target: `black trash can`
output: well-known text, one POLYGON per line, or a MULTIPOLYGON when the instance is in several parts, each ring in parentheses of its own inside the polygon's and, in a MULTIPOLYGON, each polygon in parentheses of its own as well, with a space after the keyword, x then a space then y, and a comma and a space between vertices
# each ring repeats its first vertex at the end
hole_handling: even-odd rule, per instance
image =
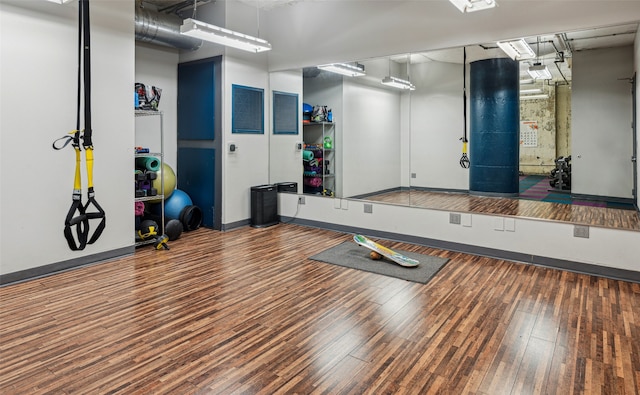
POLYGON ((283 182, 275 184, 277 188, 277 192, 280 192, 293 193, 297 194, 298 190, 296 182, 283 182))
POLYGON ((277 187, 274 185, 268 184, 270 185, 264 185, 251 187, 251 226, 259 228, 275 225, 279 222, 277 211, 278 211, 277 194, 277 187))

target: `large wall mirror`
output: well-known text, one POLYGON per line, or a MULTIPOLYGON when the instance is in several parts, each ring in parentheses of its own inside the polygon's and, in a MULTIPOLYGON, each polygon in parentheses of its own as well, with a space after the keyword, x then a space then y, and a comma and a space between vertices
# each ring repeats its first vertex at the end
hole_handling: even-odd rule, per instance
MULTIPOLYGON (((331 109, 334 121, 330 128, 331 158, 324 153, 331 175, 330 193, 337 197, 460 211, 473 210, 474 201, 469 197, 469 170, 462 166, 464 137, 472 138, 471 126, 467 120, 470 83, 469 76, 470 64, 484 59, 508 57, 505 51, 494 42, 433 51, 399 54, 373 59, 350 60, 347 65, 364 71, 364 76, 345 76, 313 66, 302 69, 302 102, 312 106, 323 105, 331 109), (461 196, 465 198, 456 203, 451 200, 461 196)), ((637 180, 635 165, 631 158, 636 155, 634 148, 632 80, 634 76, 634 45, 638 23, 604 27, 575 32, 563 32, 523 38, 534 55, 520 61, 520 158, 521 198, 509 199, 512 215, 528 215, 523 210, 526 189, 536 184, 539 190, 529 192, 532 199, 544 199, 543 194, 560 196, 546 201, 562 203, 562 197, 578 196, 595 202, 590 206, 611 207, 602 202, 629 206, 637 222, 637 213, 633 208, 637 180), (528 71, 542 66, 550 72, 551 79, 533 79, 528 71), (564 175, 552 178, 564 165, 564 175)), ((305 126, 302 138, 305 142, 321 144, 327 136, 325 126, 305 126)), ((579 218, 570 215, 565 220, 580 222, 579 218)))

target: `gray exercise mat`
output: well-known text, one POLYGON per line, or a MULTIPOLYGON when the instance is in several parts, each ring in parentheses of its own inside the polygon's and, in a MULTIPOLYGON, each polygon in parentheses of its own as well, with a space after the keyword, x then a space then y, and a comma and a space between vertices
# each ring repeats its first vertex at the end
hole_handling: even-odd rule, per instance
POLYGON ((417 267, 404 267, 384 258, 381 260, 374 260, 369 257, 370 250, 364 247, 359 246, 355 242, 347 241, 313 256, 310 259, 341 266, 389 276, 406 280, 425 284, 447 263, 448 259, 394 249, 397 252, 413 259, 417 259, 420 263, 417 267))

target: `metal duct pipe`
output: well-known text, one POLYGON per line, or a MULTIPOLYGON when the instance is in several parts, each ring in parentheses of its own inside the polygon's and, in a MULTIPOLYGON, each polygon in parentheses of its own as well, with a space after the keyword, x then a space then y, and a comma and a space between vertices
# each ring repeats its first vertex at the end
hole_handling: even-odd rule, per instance
POLYGON ((180 27, 182 23, 182 19, 174 15, 160 13, 148 10, 141 7, 136 7, 135 18, 135 39, 138 41, 168 46, 192 51, 200 48, 202 44, 202 40, 180 34, 180 27))

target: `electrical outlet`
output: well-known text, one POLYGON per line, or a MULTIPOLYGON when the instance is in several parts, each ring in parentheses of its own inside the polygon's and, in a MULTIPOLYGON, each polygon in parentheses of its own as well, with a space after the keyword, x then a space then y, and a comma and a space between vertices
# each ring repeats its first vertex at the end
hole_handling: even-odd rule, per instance
POLYGON ((505 218, 504 224, 505 226, 505 231, 511 232, 515 232, 515 219, 513 218, 505 218))
POLYGON ((449 223, 452 224, 461 224, 461 214, 459 213, 450 213, 449 216, 449 223))
POLYGON ((364 206, 364 213, 372 213, 372 204, 365 203, 364 206))
POLYGON ((574 228, 574 237, 587 238, 589 238, 589 226, 579 225, 575 225, 574 228))
POLYGON ((306 204, 305 199, 305 197, 303 196, 299 196, 298 199, 298 204, 300 205, 304 205, 306 204))

